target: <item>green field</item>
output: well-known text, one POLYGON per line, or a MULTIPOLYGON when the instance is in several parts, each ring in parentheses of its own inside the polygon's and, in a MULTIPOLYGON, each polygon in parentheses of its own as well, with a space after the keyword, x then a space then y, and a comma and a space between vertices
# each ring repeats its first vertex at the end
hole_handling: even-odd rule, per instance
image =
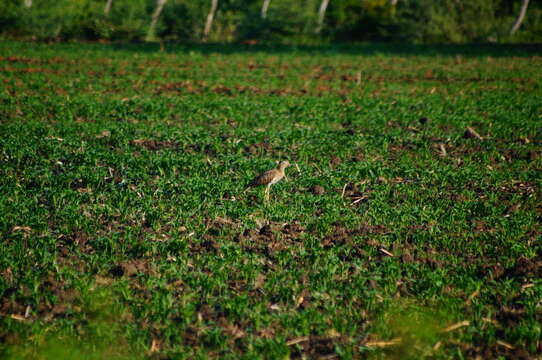
POLYGON ((536 359, 541 357, 542 287, 542 48, 535 46, 439 46, 364 45, 332 47, 277 47, 83 44, 48 44, 2 41, 0 47, 0 358, 56 359, 330 358, 536 359), (264 188, 243 190, 255 175, 274 166, 278 160, 289 160, 288 179, 272 186, 270 201, 264 203, 264 188), (468 134, 467 126, 475 130, 483 139, 468 134))

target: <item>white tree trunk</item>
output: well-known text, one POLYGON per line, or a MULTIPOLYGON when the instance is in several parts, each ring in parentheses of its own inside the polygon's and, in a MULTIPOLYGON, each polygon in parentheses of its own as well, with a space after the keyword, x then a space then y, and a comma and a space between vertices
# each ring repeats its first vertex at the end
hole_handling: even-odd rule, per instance
POLYGON ((396 6, 398 1, 399 0, 390 0, 390 4, 393 6, 396 6))
POLYGON ((267 15, 267 11, 269 6, 270 0, 264 0, 263 3, 261 11, 261 17, 262 19, 266 19, 267 15))
POLYGON ((515 22, 510 31, 510 35, 513 35, 520 27, 525 17, 529 3, 529 0, 523 0, 519 15, 515 22))
POLYGON ((114 0, 107 0, 106 4, 104 8, 104 12, 105 16, 108 16, 112 5, 112 1, 114 0))
POLYGON ((324 18, 325 18, 325 14, 329 1, 330 0, 322 0, 319 11, 318 18, 318 23, 316 28, 315 31, 316 34, 319 34, 323 26, 324 18))
POLYGON ((33 3, 33 1, 31 0, 24 0, 24 5, 27 9, 28 8, 32 7, 33 3))
POLYGON ((203 39, 204 42, 206 42, 211 29, 214 17, 218 4, 218 0, 212 0, 211 8, 209 13, 208 14, 204 30, 203 39))
POLYGON ((156 8, 152 16, 151 22, 146 39, 147 39, 147 41, 153 40, 155 36, 155 30, 156 24, 165 4, 166 4, 167 0, 157 0, 157 3, 156 8))

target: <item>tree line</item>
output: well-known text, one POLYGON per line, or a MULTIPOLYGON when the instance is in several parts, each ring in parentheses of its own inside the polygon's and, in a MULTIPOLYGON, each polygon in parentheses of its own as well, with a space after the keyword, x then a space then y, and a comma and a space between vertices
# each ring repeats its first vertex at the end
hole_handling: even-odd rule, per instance
POLYGON ((452 42, 456 43, 510 41, 533 42, 542 40, 542 5, 538 2, 526 0, 285 0, 55 0, 3 0, 0 6, 0 33, 9 36, 65 40, 69 39, 146 40, 201 42, 283 42, 290 43, 348 41, 371 41, 452 42))

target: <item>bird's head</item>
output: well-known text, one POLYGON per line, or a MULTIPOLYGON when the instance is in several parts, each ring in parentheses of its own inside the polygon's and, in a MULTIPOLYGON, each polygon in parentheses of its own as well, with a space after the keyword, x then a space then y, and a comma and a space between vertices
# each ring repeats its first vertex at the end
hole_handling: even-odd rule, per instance
POLYGON ((282 169, 284 169, 290 166, 291 165, 289 161, 287 160, 283 161, 282 160, 279 164, 279 168, 282 169))

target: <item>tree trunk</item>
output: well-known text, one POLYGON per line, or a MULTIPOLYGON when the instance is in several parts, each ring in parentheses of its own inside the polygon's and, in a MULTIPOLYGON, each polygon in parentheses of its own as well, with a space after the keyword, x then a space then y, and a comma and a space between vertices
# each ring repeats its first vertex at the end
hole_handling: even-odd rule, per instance
POLYGON ((390 4, 393 6, 396 6, 398 1, 399 0, 390 0, 390 4))
POLYGON ((513 35, 520 27, 525 17, 529 3, 529 0, 523 0, 519 15, 515 22, 510 31, 510 35, 513 35))
POLYGON ((112 2, 112 0, 107 0, 106 4, 104 8, 104 12, 105 16, 108 16, 111 8, 112 2))
POLYGON ((208 14, 204 30, 203 38, 203 42, 206 42, 211 29, 214 17, 218 4, 218 0, 212 0, 211 8, 209 13, 208 14))
POLYGON ((24 5, 27 9, 28 8, 32 7, 33 3, 33 1, 31 0, 24 0, 24 5))
POLYGON ((319 11, 318 18, 318 24, 315 30, 315 33, 318 34, 320 33, 323 26, 324 18, 325 18, 325 14, 329 1, 330 0, 322 0, 319 11))
POLYGON ((261 11, 261 17, 262 19, 266 19, 267 15, 267 11, 269 6, 270 0, 264 0, 263 3, 261 11))
POLYGON ((156 8, 152 16, 151 22, 147 35, 146 40, 149 41, 153 40, 155 36, 155 30, 156 24, 165 4, 166 4, 167 0, 157 0, 156 8))

